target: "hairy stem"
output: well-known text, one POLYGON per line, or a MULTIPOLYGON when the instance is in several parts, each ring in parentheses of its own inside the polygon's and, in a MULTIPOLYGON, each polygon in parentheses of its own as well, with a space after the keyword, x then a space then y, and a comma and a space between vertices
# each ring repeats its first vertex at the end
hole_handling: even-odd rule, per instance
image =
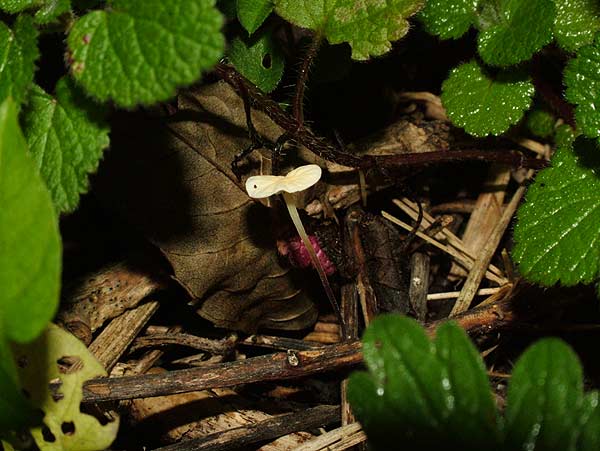
POLYGON ((325 139, 316 135, 306 126, 297 122, 295 118, 283 110, 278 104, 247 80, 232 67, 224 64, 220 63, 215 66, 215 73, 234 88, 241 96, 248 95, 251 106, 265 113, 278 125, 286 131, 290 139, 294 140, 322 158, 349 167, 367 169, 371 168, 386 169, 400 168, 408 166, 423 166, 443 162, 473 161, 474 160, 503 163, 515 167, 522 167, 534 169, 539 169, 547 166, 547 162, 539 159, 526 157, 520 152, 510 149, 502 149, 495 151, 484 151, 476 149, 472 149, 391 155, 360 157, 339 149, 325 139), (244 86, 243 91, 239 86, 244 86))
POLYGON ((304 56, 300 69, 296 83, 295 92, 293 103, 293 115, 299 125, 303 125, 304 121, 304 114, 303 110, 304 98, 304 94, 311 65, 316 55, 321 44, 322 38, 320 34, 316 34, 313 38, 304 56))

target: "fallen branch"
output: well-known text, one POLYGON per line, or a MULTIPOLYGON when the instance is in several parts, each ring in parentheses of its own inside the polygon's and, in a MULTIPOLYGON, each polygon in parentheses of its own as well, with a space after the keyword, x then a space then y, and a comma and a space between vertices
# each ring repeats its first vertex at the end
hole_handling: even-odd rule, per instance
POLYGON ((113 378, 98 378, 87 381, 83 389, 83 402, 98 402, 168 395, 212 388, 225 387, 264 381, 292 379, 353 366, 362 362, 361 344, 357 340, 308 351, 290 351, 208 366, 167 372, 165 373, 113 378))
POLYGON ((217 451, 233 449, 239 449, 244 446, 261 441, 276 438, 290 433, 322 427, 335 422, 339 420, 340 410, 338 406, 324 405, 301 411, 280 415, 251 425, 239 427, 215 433, 196 439, 184 441, 154 450, 157 451, 217 451))

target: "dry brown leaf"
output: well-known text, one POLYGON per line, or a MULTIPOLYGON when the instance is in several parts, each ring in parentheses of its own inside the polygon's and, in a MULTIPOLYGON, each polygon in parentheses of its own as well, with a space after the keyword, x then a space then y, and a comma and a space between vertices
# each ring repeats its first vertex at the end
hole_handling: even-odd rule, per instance
MULTIPOLYGON (((175 277, 199 303, 197 313, 219 326, 252 332, 261 326, 282 329, 299 329, 310 325, 316 318, 316 309, 294 281, 289 270, 279 264, 275 249, 276 234, 272 222, 273 210, 251 200, 233 174, 230 167, 234 156, 249 144, 242 101, 225 83, 217 83, 183 93, 179 97, 176 112, 171 114, 135 115, 113 130, 113 146, 98 177, 98 189, 105 204, 116 209, 133 225, 141 230, 164 254, 172 266, 175 277)), ((253 119, 257 130, 264 138, 274 141, 282 131, 261 113, 253 113, 253 119)), ((251 169, 247 175, 258 174, 262 157, 258 152, 249 160, 251 169)))

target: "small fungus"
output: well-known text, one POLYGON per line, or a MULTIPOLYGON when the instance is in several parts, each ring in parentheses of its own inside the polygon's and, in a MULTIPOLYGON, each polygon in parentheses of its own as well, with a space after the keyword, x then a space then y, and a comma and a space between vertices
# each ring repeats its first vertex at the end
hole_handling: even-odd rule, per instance
POLYGON ((317 271, 330 303, 339 319, 343 331, 345 330, 341 315, 340 309, 327 278, 326 273, 308 236, 301 221, 296 204, 296 198, 294 194, 302 191, 316 184, 321 177, 322 171, 318 165, 312 164, 298 167, 284 176, 263 175, 249 177, 246 182, 246 189, 250 197, 259 199, 269 197, 275 194, 282 193, 284 200, 293 223, 308 252, 313 265, 317 271))

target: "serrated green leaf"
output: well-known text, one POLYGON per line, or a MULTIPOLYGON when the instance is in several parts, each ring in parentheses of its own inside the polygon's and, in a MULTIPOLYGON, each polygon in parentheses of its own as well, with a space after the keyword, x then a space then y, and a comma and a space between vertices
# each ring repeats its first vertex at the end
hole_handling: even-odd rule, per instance
POLYGON ((419 16, 427 32, 438 36, 443 39, 458 38, 467 32, 476 19, 476 15, 478 0, 428 0, 425 5, 419 16))
POLYGON ((83 395, 82 387, 85 381, 97 377, 106 376, 106 371, 84 344, 73 335, 57 326, 50 324, 45 332, 32 343, 15 346, 13 351, 17 361, 24 362, 19 368, 19 376, 24 388, 29 394, 32 404, 44 413, 43 424, 48 428, 46 433, 42 433, 42 426, 31 428, 31 434, 41 451, 96 451, 108 448, 116 436, 120 420, 113 412, 107 424, 101 424, 97 418, 81 411, 80 406, 83 395), (45 439, 51 435, 55 439, 51 441, 45 439))
POLYGON ((513 371, 508 391, 505 418, 506 449, 549 450, 572 450, 577 435, 583 401, 582 369, 577 357, 567 344, 557 339, 543 339, 531 346, 519 359, 513 371))
POLYGON ((264 92, 270 92, 275 89, 282 77, 284 68, 284 57, 274 41, 270 32, 266 32, 250 40, 247 44, 239 38, 234 39, 231 43, 228 55, 231 62, 239 72, 255 84, 264 92))
POLYGON ((48 190, 43 182, 27 149, 27 145, 17 123, 16 108, 12 99, 7 99, 0 107, 0 204, 2 208, 0 214, 0 287, 0 317, 4 326, 6 337, 21 342, 33 339, 41 332, 56 310, 59 296, 61 252, 57 218, 48 190))
POLYGON ((0 0, 0 9, 1 9, 9 13, 15 13, 20 12, 24 10, 41 4, 43 0, 0 0))
POLYGON ((24 107, 22 119, 24 132, 37 166, 51 193, 56 209, 61 212, 73 210, 77 206, 80 195, 88 190, 88 175, 96 170, 103 151, 109 144, 108 132, 109 128, 104 119, 104 109, 85 97, 84 93, 68 78, 63 78, 56 85, 56 99, 37 86, 32 88, 27 105, 24 107))
POLYGON ((44 328, 57 309, 59 294, 61 254, 57 218, 48 192, 37 171, 17 122, 16 107, 12 99, 8 98, 0 106, 0 206, 0 287, 0 370, 0 429, 22 423, 30 413, 19 391, 15 391, 15 369, 7 348, 7 340, 28 341, 36 337, 44 328))
POLYGON ((24 98, 27 89, 33 79, 35 68, 35 62, 39 55, 37 44, 38 33, 30 16, 24 15, 18 17, 12 30, 0 21, 0 102, 11 95, 16 103, 20 104, 24 98))
POLYGON ((462 446, 492 445, 496 435, 496 414, 483 365, 478 354, 462 330, 452 323, 441 327, 434 345, 427 337, 422 327, 414 320, 404 317, 388 315, 377 318, 367 330, 363 338, 363 354, 370 373, 355 373, 350 378, 348 394, 354 411, 367 433, 370 442, 379 449, 396 449, 401 446, 409 449, 418 443, 419 449, 442 442, 462 446))
POLYGON ((273 10, 273 0, 237 0, 237 16, 240 22, 249 34, 253 34, 258 29, 273 10))
POLYGON ((481 58, 488 64, 498 66, 510 66, 528 59, 545 45, 551 42, 555 15, 555 8, 552 0, 502 0, 494 3, 497 21, 486 28, 480 30, 478 37, 478 48, 481 58))
POLYGON ((521 119, 525 110, 530 106, 534 88, 529 78, 520 72, 514 71, 501 72, 495 77, 490 76, 477 62, 471 61, 452 70, 449 77, 443 84, 441 98, 448 115, 454 124, 461 127, 474 136, 499 135, 521 119))
POLYGON ((575 111, 577 125, 586 136, 593 137, 600 137, 600 103, 596 93, 600 91, 600 40, 597 40, 591 45, 583 47, 577 52, 577 57, 571 60, 567 65, 564 72, 564 83, 567 89, 565 95, 568 101, 577 105, 575 111))
POLYGON ((423 4, 424 0, 274 0, 277 14, 300 27, 309 28, 326 37, 331 44, 347 42, 352 46, 352 58, 358 60, 365 60, 373 56, 382 55, 391 49, 391 42, 400 39, 408 32, 409 26, 407 18, 419 11, 423 4))
POLYGON ((594 141, 578 137, 573 148, 569 146, 559 148, 552 159, 550 168, 545 169, 538 174, 534 183, 527 192, 526 201, 519 209, 514 234, 515 245, 513 255, 523 275, 529 280, 548 286, 559 282, 565 285, 573 285, 579 283, 590 283, 598 278, 600 267, 600 188, 600 181, 598 177, 600 169, 600 151, 594 141))
POLYGON ((564 49, 568 51, 576 51, 579 47, 592 43, 595 35, 600 29, 600 3, 596 0, 554 0, 556 7, 556 16, 554 26, 554 36, 558 44, 564 49))
POLYGON ((551 136, 554 132, 554 125, 556 120, 552 114, 547 111, 539 109, 536 109, 529 112, 527 116, 526 123, 527 127, 532 134, 538 137, 547 138, 551 136))
POLYGON ((139 104, 148 104, 172 97, 177 87, 192 83, 200 77, 201 71, 209 68, 216 63, 223 54, 224 38, 220 31, 223 19, 215 6, 215 0, 173 0, 166 2, 159 0, 113 0, 108 10, 91 12, 80 18, 74 25, 67 39, 71 74, 93 96, 102 101, 113 99, 119 106, 129 107, 139 104))
POLYGON ((62 14, 70 10, 71 7, 70 0, 0 0, 0 8, 10 13, 15 13, 27 10, 37 10, 34 15, 36 23, 45 24, 52 21, 62 14))
POLYGON ((70 0, 46 0, 41 6, 34 16, 37 23, 44 24, 51 22, 56 19, 63 14, 67 12, 71 9, 71 4, 70 0))

